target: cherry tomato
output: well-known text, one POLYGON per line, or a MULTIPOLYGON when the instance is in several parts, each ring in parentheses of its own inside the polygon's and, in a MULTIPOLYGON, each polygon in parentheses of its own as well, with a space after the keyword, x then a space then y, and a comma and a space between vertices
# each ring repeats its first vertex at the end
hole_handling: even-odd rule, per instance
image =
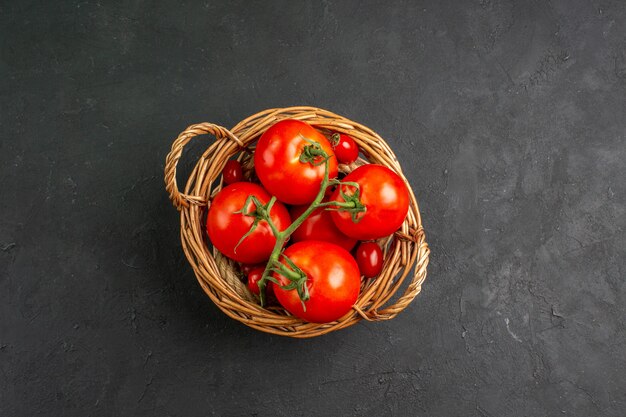
POLYGON ((264 267, 253 268, 248 274, 247 277, 247 286, 250 291, 258 296, 260 294, 260 290, 258 284, 258 283, 262 277, 264 271, 264 267))
MULTIPOLYGON (((291 236, 291 241, 295 242, 313 240, 323 241, 336 244, 349 251, 355 246, 357 240, 345 235, 337 228, 332 219, 330 212, 320 207, 314 210, 294 232, 291 236)), ((294 220, 304 213, 309 206, 295 206, 290 209, 291 218, 294 220)))
MULTIPOLYGON (((274 292, 280 304, 292 314, 309 322, 324 323, 336 320, 348 313, 356 301, 360 290, 360 274, 355 260, 347 251, 336 245, 327 242, 313 241, 305 241, 296 243, 285 250, 284 254, 299 268, 307 275, 306 283, 310 297, 308 301, 304 302, 306 309, 304 309, 300 298, 296 289, 286 290, 281 287, 287 285, 292 281, 274 272, 274 276, 282 286, 274 285, 274 292)), ((281 261, 286 264, 285 260, 281 261)))
MULTIPOLYGON (((341 182, 357 182, 360 187, 360 202, 365 205, 366 211, 357 214, 357 222, 353 222, 350 211, 331 211, 332 219, 340 230, 348 236, 361 240, 371 240, 381 238, 389 235, 396 231, 402 224, 407 215, 409 204, 409 191, 401 177, 390 169, 382 165, 368 164, 357 168, 344 178, 341 182)), ((330 200, 344 202, 344 198, 340 194, 340 187, 347 195, 353 195, 355 187, 347 185, 339 185, 330 200)))
POLYGON ((333 148, 338 161, 344 164, 349 164, 357 160, 359 154, 359 150, 358 146, 352 137, 345 134, 339 133, 334 133, 331 138, 333 144, 333 148))
POLYGON ((243 275, 248 276, 248 275, 252 270, 257 268, 262 267, 264 268, 264 264, 240 264, 240 269, 243 274, 243 275))
MULTIPOLYGON (((223 188, 214 198, 208 211, 207 220, 207 232, 213 246, 226 256, 238 262, 253 264, 265 261, 269 258, 276 242, 274 235, 266 221, 260 221, 254 231, 242 241, 236 249, 235 248, 240 240, 250 229, 254 221, 253 217, 236 212, 241 210, 249 196, 254 196, 264 205, 272 198, 261 186, 247 182, 239 182, 223 188)), ((283 204, 277 201, 272 208, 270 215, 277 228, 281 231, 287 228, 291 223, 288 211, 283 204)), ((247 208, 249 212, 255 208, 254 203, 250 202, 247 208)))
POLYGON ((383 264, 383 254, 382 250, 378 244, 373 242, 362 242, 357 248, 355 254, 355 258, 359 267, 361 274, 367 278, 371 278, 379 275, 382 270, 383 264))
POLYGON ((222 172, 224 182, 229 185, 235 183, 243 181, 243 173, 241 165, 239 161, 235 160, 228 160, 226 163, 224 168, 222 172))
POLYGON ((329 179, 337 176, 337 161, 330 144, 326 137, 307 123, 296 120, 287 119, 276 123, 263 133, 258 142, 254 156, 255 170, 263 186, 273 195, 285 203, 297 205, 311 203, 318 193, 324 176, 325 168, 323 163, 316 166, 309 162, 301 162, 299 158, 304 148, 316 141, 329 156, 329 179))
MULTIPOLYGON (((248 289, 257 295, 261 292, 259 288, 259 282, 263 277, 263 273, 265 270, 265 266, 257 266, 256 268, 252 268, 248 274, 248 289)), ((274 283, 271 281, 267 281, 267 283, 265 286, 265 295, 269 298, 274 296, 274 283)))

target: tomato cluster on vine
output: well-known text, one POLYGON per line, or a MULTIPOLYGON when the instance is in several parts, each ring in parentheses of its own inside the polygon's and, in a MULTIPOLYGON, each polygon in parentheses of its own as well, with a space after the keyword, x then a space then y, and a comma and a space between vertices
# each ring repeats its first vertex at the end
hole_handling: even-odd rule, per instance
POLYGON ((208 209, 206 230, 213 246, 228 258, 240 263, 240 269, 250 291, 259 297, 262 306, 275 299, 290 314, 310 322, 321 323, 334 321, 349 313, 359 296, 362 280, 378 276, 383 269, 383 250, 376 241, 389 236, 400 228, 407 214, 410 200, 408 188, 400 176, 387 167, 358 160, 359 148, 356 141, 345 133, 327 132, 328 136, 302 120, 285 119, 272 125, 259 137, 253 156, 254 170, 260 184, 245 181, 240 162, 234 159, 227 162, 223 171, 224 187, 213 198, 208 209), (353 170, 342 179, 338 179, 339 167, 353 170))

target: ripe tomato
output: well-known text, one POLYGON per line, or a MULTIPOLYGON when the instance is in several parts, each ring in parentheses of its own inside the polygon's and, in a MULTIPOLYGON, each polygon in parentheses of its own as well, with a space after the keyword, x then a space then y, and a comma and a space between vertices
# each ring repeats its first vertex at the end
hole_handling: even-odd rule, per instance
POLYGON ((334 133, 331 138, 331 142, 333 143, 333 149, 337 158, 339 162, 345 164, 349 164, 353 162, 358 158, 359 150, 358 146, 354 140, 349 136, 345 134, 338 133, 334 133))
MULTIPOLYGON (((274 285, 274 292, 280 304, 290 313, 307 321, 317 323, 324 323, 336 320, 348 313, 356 301, 360 290, 360 274, 356 262, 348 252, 339 246, 327 242, 313 241, 302 241, 287 248, 284 253, 292 262, 306 274, 306 283, 310 297, 305 303, 306 312, 296 289, 286 290, 280 287, 290 284, 290 280, 274 272, 273 276, 280 282, 281 286, 274 285)), ((287 261, 281 260, 286 265, 287 261)))
MULTIPOLYGON (((294 232, 291 236, 291 242, 315 240, 328 242, 336 244, 349 251, 355 246, 357 240, 345 235, 337 228, 332 219, 330 212, 320 207, 314 210, 294 232)), ((294 220, 304 213, 309 206, 295 206, 290 209, 291 218, 294 220)))
POLYGON ((250 291, 258 296, 260 294, 260 290, 258 284, 262 277, 264 271, 264 267, 258 267, 253 269, 248 273, 247 278, 247 286, 250 291))
POLYGON ((382 270, 383 264, 383 254, 382 250, 378 244, 373 242, 362 242, 357 248, 355 254, 355 258, 359 267, 361 274, 367 278, 371 278, 379 275, 382 270))
MULTIPOLYGON (((254 221, 253 217, 236 212, 242 209, 248 196, 255 196, 261 204, 266 204, 272 197, 259 185, 247 182, 239 182, 223 188, 214 198, 208 211, 207 220, 207 232, 213 246, 226 256, 239 262, 252 264, 266 261, 270 256, 276 240, 269 226, 266 221, 260 221, 254 231, 241 242, 235 252, 235 248, 240 240, 250 229, 254 221)), ((272 208, 270 216, 277 228, 281 231, 287 228, 291 223, 288 211, 283 204, 277 201, 272 208)), ((247 211, 251 211, 256 207, 251 201, 247 211)))
POLYGON ((250 272, 254 269, 261 267, 264 267, 264 264, 241 264, 240 267, 241 272, 247 277, 250 272))
MULTIPOLYGON (((247 286, 250 291, 258 296, 260 293, 260 289, 258 283, 261 280, 265 267, 263 266, 253 268, 248 274, 247 277, 247 286)), ((273 282, 267 280, 266 289, 266 297, 271 299, 274 295, 273 288, 273 282)))
POLYGON ((239 161, 235 160, 230 160, 226 162, 226 163, 224 168, 222 172, 224 183, 229 185, 234 183, 243 181, 243 174, 241 165, 239 161))
MULTIPOLYGON (((382 165, 368 164, 357 168, 344 178, 341 182, 357 182, 360 187, 360 202, 366 206, 366 211, 357 214, 357 222, 353 222, 350 211, 332 211, 331 216, 338 228, 345 234, 358 240, 369 240, 381 238, 389 235, 396 231, 402 224, 407 214, 409 205, 409 194, 408 189, 402 178, 390 169, 382 165)), ((331 201, 345 202, 344 198, 340 194, 340 187, 347 195, 353 195, 355 187, 340 184, 331 196, 331 201)))
POLYGON ((317 142, 329 156, 329 179, 337 176, 337 162, 330 144, 324 135, 306 123, 301 121, 288 119, 277 122, 266 131, 259 139, 254 156, 255 170, 263 186, 273 195, 285 203, 297 205, 311 203, 319 192, 321 181, 323 180, 325 168, 323 163, 316 166, 308 162, 300 162, 300 156, 304 148, 312 142, 317 142))

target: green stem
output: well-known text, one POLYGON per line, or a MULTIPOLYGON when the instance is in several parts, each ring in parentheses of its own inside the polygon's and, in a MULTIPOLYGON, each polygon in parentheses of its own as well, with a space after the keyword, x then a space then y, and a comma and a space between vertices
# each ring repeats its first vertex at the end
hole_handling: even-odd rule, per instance
POLYGON ((272 196, 268 204, 267 209, 267 213, 266 220, 270 228, 275 236, 276 236, 281 233, 280 232, 272 220, 270 215, 271 209, 277 200, 275 196, 272 196))
POLYGON ((259 283, 261 305, 265 306, 265 289, 268 280, 273 268, 278 267, 280 255, 286 242, 291 235, 310 215, 315 209, 319 207, 325 195, 327 187, 329 186, 329 166, 327 154, 324 163, 324 177, 321 183, 319 191, 315 198, 308 208, 296 219, 292 222, 290 226, 281 232, 277 228, 269 215, 269 211, 266 219, 276 238, 276 242, 259 283))
POLYGON ((334 201, 330 201, 328 202, 321 203, 317 206, 319 207, 323 207, 344 208, 348 209, 356 207, 356 203, 352 201, 344 202, 334 201))

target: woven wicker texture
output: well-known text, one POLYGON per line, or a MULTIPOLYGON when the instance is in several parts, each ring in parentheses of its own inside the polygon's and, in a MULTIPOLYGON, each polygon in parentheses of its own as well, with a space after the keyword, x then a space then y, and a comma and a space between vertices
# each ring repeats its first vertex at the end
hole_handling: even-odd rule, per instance
POLYGON ((414 195, 393 152, 384 140, 369 128, 326 110, 310 107, 292 107, 265 110, 242 121, 230 130, 210 123, 194 124, 183 131, 174 142, 165 163, 165 185, 174 206, 180 211, 182 246, 200 284, 205 292, 225 314, 251 327, 268 333, 301 338, 312 337, 350 326, 361 320, 379 321, 392 319, 417 296, 426 277, 430 250, 426 242, 418 205, 414 195), (384 250, 384 269, 376 279, 364 280, 359 297, 352 310, 336 322, 321 324, 309 323, 290 315, 280 307, 262 308, 255 297, 240 280, 237 265, 210 247, 205 230, 205 215, 212 196, 221 189, 221 172, 227 160, 237 155, 244 168, 244 175, 249 177, 253 173, 252 154, 256 141, 263 132, 276 122, 288 118, 303 120, 325 133, 335 131, 348 134, 354 138, 366 158, 348 166, 340 165, 340 171, 349 172, 358 165, 368 162, 385 165, 399 174, 409 186, 411 200, 408 215, 400 230, 390 237, 379 241, 384 250), (196 136, 207 134, 214 136, 216 140, 206 149, 190 175, 183 192, 179 190, 176 180, 176 167, 186 144, 196 136))

